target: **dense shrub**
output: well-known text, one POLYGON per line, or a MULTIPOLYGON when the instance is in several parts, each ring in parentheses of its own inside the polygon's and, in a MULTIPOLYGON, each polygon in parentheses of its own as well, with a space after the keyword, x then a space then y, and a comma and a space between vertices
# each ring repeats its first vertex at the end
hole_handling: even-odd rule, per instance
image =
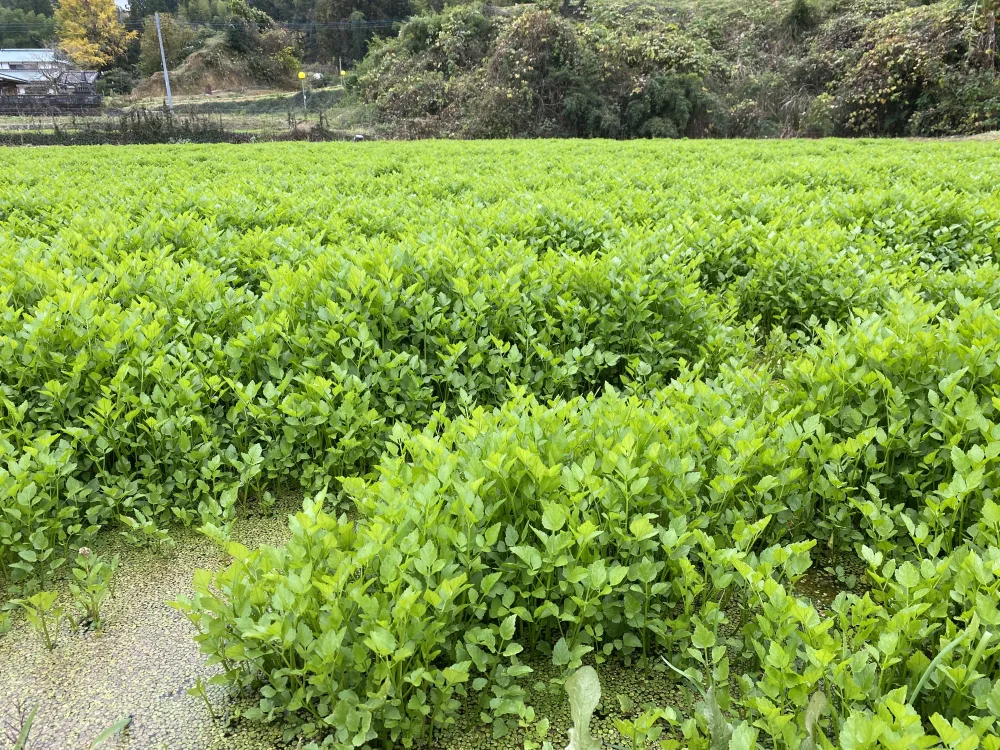
MULTIPOLYGON (((183 21, 169 14, 162 14, 160 18, 160 26, 163 38, 163 45, 168 67, 172 68, 181 62, 196 49, 195 41, 196 37, 195 31, 183 21)), ((148 75, 161 70, 162 66, 159 41, 155 25, 150 22, 141 34, 140 45, 139 68, 143 74, 148 75)))
POLYGON ((910 7, 899 0, 844 0, 824 7, 797 0, 778 7, 770 3, 687 7, 599 0, 592 3, 494 10, 487 14, 482 6, 460 6, 404 23, 398 38, 379 44, 360 67, 351 85, 359 99, 373 104, 390 132, 414 132, 410 125, 419 122, 419 133, 481 137, 570 135, 588 137, 765 137, 844 134, 893 135, 979 132, 994 126, 997 79, 983 14, 951 0, 910 7))
POLYGON ((1000 129, 1000 79, 991 72, 982 71, 963 74, 948 71, 943 73, 922 93, 915 106, 916 111, 909 120, 909 130, 913 135, 932 136, 942 136, 957 133, 974 133, 1000 129))
POLYGON ((98 91, 103 95, 126 95, 130 93, 141 75, 138 70, 126 68, 115 68, 101 74, 97 84, 98 91))
POLYGON ((299 67, 294 36, 289 31, 276 27, 270 17, 259 9, 249 7, 244 0, 240 0, 231 5, 231 14, 226 27, 225 42, 228 49, 245 59, 248 72, 252 79, 261 83, 276 85, 288 85, 294 82, 299 67))
POLYGON ((846 127, 851 131, 860 133, 898 135, 906 133, 921 96, 946 69, 947 64, 961 59, 965 18, 959 7, 943 1, 935 5, 912 9, 888 16, 872 24, 860 44, 864 51, 854 68, 848 71, 839 87, 846 127))

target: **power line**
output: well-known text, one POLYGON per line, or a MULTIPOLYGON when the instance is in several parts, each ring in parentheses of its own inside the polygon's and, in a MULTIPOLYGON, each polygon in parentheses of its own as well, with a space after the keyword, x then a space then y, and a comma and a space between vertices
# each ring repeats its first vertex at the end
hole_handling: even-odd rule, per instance
MULTIPOLYGON (((275 26, 289 30, 336 29, 348 30, 358 28, 390 27, 398 23, 405 23, 407 19, 375 19, 377 20, 339 21, 333 21, 321 22, 317 21, 297 22, 274 22, 275 26)), ((45 21, 0 23, 0 31, 21 32, 36 30, 49 30, 54 23, 54 19, 45 21)), ((188 25, 196 27, 204 27, 221 30, 229 28, 232 22, 197 22, 185 21, 188 25)), ((145 28, 145 24, 140 21, 129 21, 122 23, 126 30, 141 30, 145 28)))

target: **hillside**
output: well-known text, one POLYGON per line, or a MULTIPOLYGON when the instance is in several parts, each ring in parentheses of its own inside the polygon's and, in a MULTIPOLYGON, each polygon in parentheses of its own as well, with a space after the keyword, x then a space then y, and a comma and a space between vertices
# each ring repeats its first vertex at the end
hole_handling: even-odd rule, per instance
POLYGON ((923 5, 897 0, 750 0, 746 2, 647 2, 548 0, 542 3, 502 8, 478 4, 458 6, 412 18, 394 38, 374 43, 347 83, 357 98, 373 106, 382 125, 394 136, 506 137, 513 136, 643 137, 932 136, 975 133, 996 129, 1000 120, 1000 83, 995 72, 994 7, 947 0, 923 5))

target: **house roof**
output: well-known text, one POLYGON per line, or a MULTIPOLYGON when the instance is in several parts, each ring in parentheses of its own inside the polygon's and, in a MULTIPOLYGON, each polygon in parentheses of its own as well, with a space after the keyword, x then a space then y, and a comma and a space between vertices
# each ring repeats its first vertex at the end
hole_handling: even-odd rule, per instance
POLYGON ((0 70, 0 82, 30 85, 58 84, 67 86, 82 85, 95 85, 98 75, 97 71, 49 71, 53 75, 48 76, 42 71, 29 70, 25 71, 19 70, 0 70))
POLYGON ((69 85, 92 84, 96 83, 98 76, 98 71, 85 71, 71 70, 63 72, 59 79, 61 83, 69 85))
POLYGON ((55 61, 55 55, 53 51, 48 49, 0 49, 0 63, 43 63, 55 61))
POLYGON ((31 70, 23 71, 0 70, 0 81, 9 82, 20 84, 43 84, 49 82, 49 80, 42 71, 35 71, 31 70))

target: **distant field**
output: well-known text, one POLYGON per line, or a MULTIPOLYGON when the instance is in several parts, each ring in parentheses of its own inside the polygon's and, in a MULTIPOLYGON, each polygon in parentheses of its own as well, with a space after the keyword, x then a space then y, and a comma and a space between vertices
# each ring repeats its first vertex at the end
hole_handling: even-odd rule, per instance
MULTIPOLYGON (((318 124, 322 115, 325 126, 335 129, 351 128, 370 135, 374 124, 362 107, 341 104, 343 93, 341 87, 308 92, 307 105, 304 110, 301 93, 269 90, 241 92, 222 92, 212 95, 182 95, 174 98, 174 112, 178 121, 209 121, 227 131, 265 136, 281 135, 295 128, 306 128, 318 124)), ((165 112, 165 99, 138 99, 122 97, 108 97, 101 115, 74 116, 62 115, 52 116, 0 117, 0 134, 54 133, 57 129, 70 132, 91 128, 112 128, 123 114, 143 110, 165 112)))
MULTIPOLYGON (((274 748, 328 738, 325 747, 565 748, 571 723, 615 748, 1000 748, 1000 417, 1000 162, 991 141, 551 141, 219 145, 6 150, 0 180, 0 586, 0 697, 0 723, 39 706, 39 748, 87 740, 122 714, 134 716, 128 747, 274 748), (66 625, 50 653, 18 601, 47 589, 70 609, 76 595, 66 583, 82 545, 101 560, 120 550, 123 563, 100 638, 82 618, 66 625), (92 699, 59 693, 67 673, 92 699), (592 677, 595 667, 603 698, 573 686, 592 677)), ((276 103, 230 104, 266 115, 276 103)))

